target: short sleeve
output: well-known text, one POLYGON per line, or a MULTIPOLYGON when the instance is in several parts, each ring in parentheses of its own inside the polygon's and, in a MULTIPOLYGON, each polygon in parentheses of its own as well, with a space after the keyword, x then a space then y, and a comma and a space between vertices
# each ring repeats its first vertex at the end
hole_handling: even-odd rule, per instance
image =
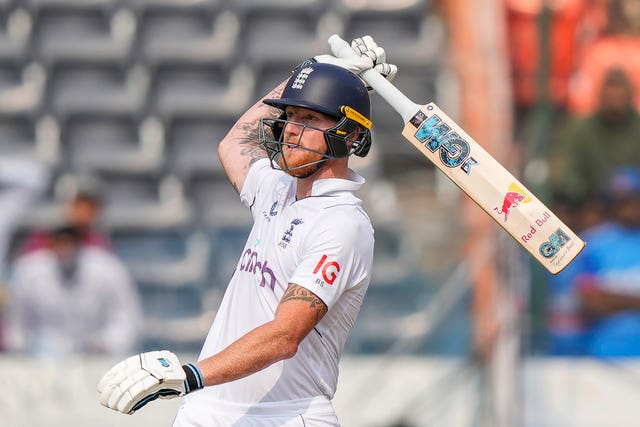
POLYGON ((249 208, 251 208, 254 204, 260 188, 264 181, 264 176, 268 174, 272 170, 270 166, 269 160, 265 158, 266 159, 261 159, 252 165, 248 173, 240 193, 240 197, 243 204, 249 208))
MULTIPOLYGON (((373 252, 373 229, 368 221, 353 220, 354 216, 336 215, 329 220, 325 220, 315 226, 305 237, 300 253, 301 261, 289 281, 304 287, 316 294, 330 309, 346 290, 358 285, 367 285, 370 280, 373 252)), ((356 218, 365 217, 355 210, 350 210, 356 218)))

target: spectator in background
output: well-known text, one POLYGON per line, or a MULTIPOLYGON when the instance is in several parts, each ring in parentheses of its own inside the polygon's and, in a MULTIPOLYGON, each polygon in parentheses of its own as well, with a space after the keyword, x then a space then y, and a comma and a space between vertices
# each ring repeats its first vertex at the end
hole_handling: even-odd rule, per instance
POLYGON ((597 109, 598 99, 598 89, 606 78, 610 69, 617 68, 624 70, 636 90, 635 96, 632 101, 636 109, 640 109, 640 56, 640 0, 611 0, 605 1, 599 0, 595 3, 601 3, 600 8, 605 19, 601 22, 601 26, 590 42, 585 44, 578 56, 571 82, 568 100, 568 105, 571 113, 583 116, 591 114, 597 109))
POLYGON ((610 219, 584 231, 582 236, 588 243, 584 250, 566 270, 551 279, 550 286, 551 295, 549 307, 548 352, 554 355, 588 355, 602 357, 640 356, 640 259, 638 255, 640 248, 640 167, 622 167, 615 170, 604 189, 605 197, 610 213, 610 219))
MULTIPOLYGON (((80 175, 75 177, 66 197, 63 213, 64 217, 63 221, 73 226, 80 234, 80 240, 82 244, 106 249, 111 249, 109 238, 98 230, 98 224, 102 209, 101 184, 97 177, 90 175, 80 175)), ((27 237, 22 248, 23 253, 29 252, 47 247, 51 238, 50 232, 44 230, 36 230, 27 237)))
POLYGON ((82 244, 83 231, 75 226, 64 226, 53 231, 45 246, 26 253, 16 259, 9 285, 9 301, 7 313, 7 349, 37 355, 51 356, 78 353, 107 353, 119 355, 132 352, 139 333, 135 326, 141 324, 141 309, 138 294, 132 279, 124 266, 111 252, 98 247, 82 244))
POLYGON ((578 218, 571 224, 579 230, 587 228, 600 221, 602 208, 598 201, 598 192, 610 173, 619 166, 626 164, 640 167, 640 118, 632 103, 633 93, 632 86, 626 74, 621 69, 611 69, 607 75, 600 91, 600 101, 598 111, 589 117, 572 120, 561 133, 551 156, 552 186, 555 192, 559 194, 569 203, 577 205, 578 218))
POLYGON ((23 158, 7 157, 0 156, 0 277, 6 280, 6 265, 10 244, 17 226, 31 207, 43 193, 49 184, 49 172, 43 165, 36 161, 23 158))
POLYGON ((577 294, 586 329, 586 351, 589 355, 603 357, 640 356, 640 258, 638 254, 640 250, 640 167, 623 167, 616 170, 610 177, 606 190, 611 209, 611 219, 584 232, 584 237, 588 244, 583 253, 575 261, 573 286, 577 294))
POLYGON ((640 35, 640 0, 616 0, 607 2, 608 10, 608 16, 609 32, 613 34, 617 34, 640 35))
POLYGON ((0 163, 0 350, 5 346, 2 331, 2 316, 6 302, 4 283, 8 275, 6 265, 8 261, 8 254, 14 234, 20 222, 25 214, 38 199, 47 187, 49 183, 49 171, 40 163, 29 159, 0 156, 0 163))
POLYGON ((584 0, 568 0, 557 2, 552 6, 536 0, 505 0, 506 22, 508 34, 507 42, 512 80, 512 86, 517 123, 537 105, 542 98, 548 98, 555 106, 562 107, 566 105, 569 88, 569 79, 574 69, 576 58, 580 49, 584 31, 581 27, 589 8, 584 0), (546 87, 541 87, 540 68, 548 54, 548 79, 546 87), (547 20, 546 37, 543 37, 541 21, 544 16, 547 20))

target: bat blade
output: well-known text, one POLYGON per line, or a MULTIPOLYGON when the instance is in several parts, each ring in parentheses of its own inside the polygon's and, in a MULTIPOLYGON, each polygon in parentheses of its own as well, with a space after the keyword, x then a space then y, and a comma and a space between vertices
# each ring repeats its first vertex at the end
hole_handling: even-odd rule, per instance
MULTIPOLYGON (((422 106, 412 101, 374 69, 369 69, 359 73, 362 78, 399 113, 405 124, 403 136, 407 139, 486 212, 552 274, 557 274, 571 262, 586 244, 507 170, 439 108, 433 103, 422 106)), ((328 41, 333 54, 340 58, 356 58, 360 55, 337 35, 332 35, 328 41)))
POLYGON ((433 102, 421 107, 406 123, 402 134, 409 141, 432 162, 551 273, 556 274, 563 270, 579 253, 586 244, 529 190, 479 144, 462 129, 433 102))

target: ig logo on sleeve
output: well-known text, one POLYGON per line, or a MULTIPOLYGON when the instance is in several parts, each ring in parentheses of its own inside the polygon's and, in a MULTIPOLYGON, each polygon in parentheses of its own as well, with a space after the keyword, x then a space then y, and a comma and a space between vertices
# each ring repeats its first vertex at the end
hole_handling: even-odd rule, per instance
POLYGON ((325 253, 321 258, 313 271, 314 274, 321 274, 322 279, 316 278, 315 283, 321 286, 325 284, 332 285, 337 277, 338 272, 340 272, 341 267, 337 261, 331 261, 327 262, 327 256, 325 253))

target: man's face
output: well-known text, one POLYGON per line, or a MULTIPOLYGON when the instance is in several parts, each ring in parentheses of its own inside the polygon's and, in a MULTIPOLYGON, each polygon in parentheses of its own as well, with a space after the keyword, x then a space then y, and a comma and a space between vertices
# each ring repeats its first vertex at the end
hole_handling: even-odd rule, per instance
POLYGON ((602 100, 602 109, 613 113, 626 112, 631 106, 631 97, 629 92, 629 88, 622 84, 617 83, 613 83, 603 87, 602 100))
POLYGON ((616 126, 629 119, 629 113, 633 108, 633 99, 632 88, 624 76, 619 76, 611 75, 603 84, 600 95, 600 114, 606 123, 616 126))
POLYGON ((71 201, 67 208, 67 216, 69 222, 80 229, 87 229, 92 227, 95 223, 99 214, 100 208, 98 201, 88 198, 78 198, 72 201, 71 201))
POLYGON ((326 130, 336 125, 336 120, 328 115, 301 107, 294 107, 288 106, 285 111, 287 120, 294 123, 287 123, 283 131, 282 157, 278 161, 281 168, 288 169, 291 176, 306 176, 317 167, 315 163, 323 159, 322 153, 326 153, 327 148, 324 133, 320 130, 326 130))

